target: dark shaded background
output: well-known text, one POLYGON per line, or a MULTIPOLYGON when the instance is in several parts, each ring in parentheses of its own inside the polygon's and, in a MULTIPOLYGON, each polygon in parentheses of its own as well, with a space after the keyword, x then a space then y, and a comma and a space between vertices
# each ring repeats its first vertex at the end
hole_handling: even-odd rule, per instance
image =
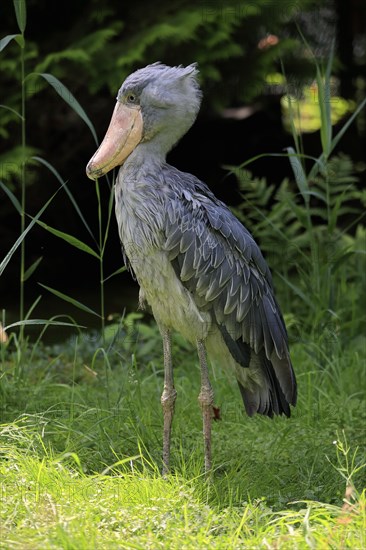
MULTIPOLYGON (((243 44, 243 55, 219 56, 226 43, 216 53, 202 30, 181 41, 163 36, 146 48, 140 61, 132 59, 118 66, 117 60, 123 51, 137 47, 139 38, 161 20, 171 20, 178 13, 187 18, 193 2, 123 3, 116 1, 56 3, 28 0, 26 40, 35 45, 33 57, 25 61, 29 71, 52 52, 64 51, 101 28, 115 28, 115 34, 100 51, 91 56, 88 66, 62 58, 54 60, 46 69, 60 78, 82 105, 95 126, 99 140, 104 136, 114 104, 116 88, 130 71, 157 60, 171 64, 185 64, 197 60, 201 69, 204 100, 201 112, 195 125, 169 155, 168 161, 182 170, 193 173, 209 184, 218 197, 234 206, 240 199, 236 182, 223 167, 232 164, 237 165, 261 153, 281 153, 285 147, 292 146, 292 137, 283 129, 280 104, 281 95, 265 89, 262 84, 266 72, 281 71, 280 59, 285 59, 287 67, 295 82, 305 82, 312 70, 309 60, 301 56, 301 45, 293 48, 293 41, 298 39, 295 23, 299 24, 319 58, 326 58, 333 35, 337 37, 335 70, 340 80, 340 93, 344 98, 360 100, 356 80, 365 77, 366 9, 363 0, 320 2, 287 2, 293 12, 293 18, 283 18, 284 4, 280 16, 271 21, 265 9, 252 21, 238 20, 232 43, 243 44), (271 46, 261 52, 258 43, 270 35, 278 36, 287 47, 270 57, 271 46), (239 119, 223 117, 226 108, 239 108, 245 105, 250 107, 247 118, 239 119), (217 68, 219 79, 211 77, 217 68)), ((74 112, 52 89, 40 86, 40 91, 27 97, 27 142, 39 151, 40 155, 56 168, 68 185, 89 223, 97 235, 97 207, 94 185, 85 175, 85 167, 96 147, 88 128, 74 112)), ((65 303, 47 294, 38 286, 39 282, 58 289, 93 307, 97 307, 99 270, 98 262, 36 226, 26 240, 27 266, 40 256, 44 258, 36 272, 26 284, 26 297, 28 305, 41 293, 47 316, 66 311, 65 303)), ((73 235, 93 246, 92 240, 86 231, 65 193, 61 191, 42 217, 47 224, 73 235)), ((35 214, 60 184, 45 168, 28 166, 27 213, 35 214)), ((125 307, 136 308, 137 287, 126 272, 106 283, 107 312, 120 312, 125 307)), ((16 44, 1 52, 1 104, 19 101, 19 83, 16 79, 16 44), (9 70, 9 60, 14 60, 14 68, 9 70)), ((16 316, 19 288, 19 253, 12 260, 0 280, 0 306, 16 316)), ((1 258, 5 255, 19 235, 20 220, 4 193, 0 190, 1 258)), ((268 182, 278 184, 291 173, 288 160, 268 157, 249 165, 254 175, 267 178, 268 182)), ((341 143, 341 151, 350 154, 355 163, 365 161, 366 139, 362 124, 354 124, 341 143)), ((111 273, 122 265, 116 222, 113 217, 104 273, 111 273)), ((227 5, 239 10, 243 3, 201 2, 202 19, 220 13, 224 24, 227 5)), ((15 120, 6 125, 8 134, 1 142, 0 155, 20 143, 20 125, 15 120)), ((11 1, 2 7, 1 36, 18 32, 11 1)), ((320 152, 319 133, 303 135, 306 154, 317 156, 320 152)), ((107 209, 109 190, 106 183, 103 193, 104 217, 107 209)), ((8 184, 19 197, 19 185, 12 179, 8 184)), ((185 28, 177 26, 176 34, 183 33, 185 28)), ((359 174, 362 183, 365 174, 361 170, 359 174)))

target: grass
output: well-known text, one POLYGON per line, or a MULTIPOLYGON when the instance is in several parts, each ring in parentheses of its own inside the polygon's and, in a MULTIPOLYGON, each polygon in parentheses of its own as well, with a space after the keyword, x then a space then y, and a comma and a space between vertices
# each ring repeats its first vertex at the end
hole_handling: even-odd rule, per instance
POLYGON ((2 363, 2 421, 1 432, 2 515, 1 548, 8 548, 243 548, 344 548, 361 549, 365 547, 365 467, 364 345, 354 345, 342 350, 334 342, 332 356, 322 356, 320 348, 295 344, 291 350, 300 385, 300 399, 291 419, 257 417, 250 419, 245 416, 237 387, 222 371, 214 370, 215 404, 220 407, 221 419, 214 423, 213 438, 214 476, 210 482, 203 477, 203 455, 200 412, 198 407, 199 373, 195 352, 177 336, 174 346, 176 384, 178 395, 172 442, 172 474, 166 479, 161 479, 162 417, 159 399, 162 390, 161 347, 156 328, 133 317, 127 320, 113 341, 113 328, 106 336, 109 347, 99 349, 92 335, 85 334, 64 344, 45 348, 39 343, 30 363, 31 347, 21 355, 22 364, 17 366, 16 342, 10 342, 2 363))
POLYGON ((245 197, 253 202, 245 218, 251 221, 261 242, 269 242, 275 260, 292 269, 279 280, 279 300, 284 308, 292 342, 291 351, 299 385, 299 402, 291 418, 246 417, 236 383, 216 368, 211 375, 221 419, 213 424, 213 477, 208 481, 203 474, 202 422, 197 400, 200 378, 195 351, 176 335, 174 343, 174 365, 178 397, 172 437, 172 474, 165 479, 161 478, 162 420, 160 400, 163 384, 161 341, 155 325, 143 324, 141 315, 133 313, 119 323, 105 326, 104 282, 122 269, 106 277, 103 268, 113 203, 112 191, 104 214, 97 182, 98 234, 94 236, 82 212, 63 179, 49 163, 36 155, 32 159, 55 175, 94 242, 93 248, 71 235, 46 225, 39 219, 58 191, 26 225, 25 134, 26 95, 25 80, 41 76, 88 126, 96 140, 93 125, 73 95, 51 74, 25 71, 25 49, 26 1, 13 2, 20 33, 0 40, 0 51, 15 39, 20 49, 22 105, 16 115, 22 122, 20 189, 21 200, 1 181, 0 185, 21 217, 20 236, 0 264, 0 276, 19 247, 21 254, 20 293, 20 321, 9 326, 0 349, 0 419, 1 517, 0 548, 131 549, 183 548, 354 549, 366 549, 365 462, 366 439, 365 374, 366 342, 361 330, 364 316, 361 300, 364 293, 364 233, 358 208, 349 210, 348 203, 362 202, 361 193, 356 189, 352 163, 341 157, 329 158, 334 148, 366 103, 362 102, 337 135, 333 138, 328 98, 332 56, 324 70, 315 62, 320 101, 322 153, 306 174, 301 139, 294 134, 295 151, 289 148, 286 154, 293 168, 295 184, 281 187, 276 204, 265 210, 271 190, 266 182, 250 181, 244 173, 245 197), (44 345, 44 334, 50 325, 75 324, 71 318, 32 319, 38 300, 24 313, 25 282, 36 270, 41 258, 25 269, 25 240, 35 223, 100 261, 100 308, 98 312, 59 291, 46 287, 53 295, 100 318, 100 333, 77 332, 74 339, 52 346, 44 345), (24 328, 33 324, 44 326, 37 342, 30 342, 24 328), (350 226, 341 230, 340 215, 357 213, 350 226), (298 263, 291 262, 294 250, 298 263), (18 336, 10 331, 20 327, 18 336))

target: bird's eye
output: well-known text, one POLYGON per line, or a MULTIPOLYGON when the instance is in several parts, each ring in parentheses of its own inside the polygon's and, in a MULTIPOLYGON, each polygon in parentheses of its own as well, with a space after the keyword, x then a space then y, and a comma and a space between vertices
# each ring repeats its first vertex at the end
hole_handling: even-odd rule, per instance
POLYGON ((127 101, 132 103, 136 102, 136 98, 137 99, 135 94, 133 93, 129 93, 127 96, 127 101))

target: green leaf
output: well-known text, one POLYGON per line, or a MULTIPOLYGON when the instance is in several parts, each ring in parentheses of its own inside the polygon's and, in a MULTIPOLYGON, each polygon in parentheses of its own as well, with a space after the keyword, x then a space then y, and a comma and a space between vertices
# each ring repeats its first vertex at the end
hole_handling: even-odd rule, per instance
MULTIPOLYGON (((289 117, 291 129, 291 133, 293 138, 296 150, 298 154, 301 152, 300 141, 297 130, 296 129, 294 121, 295 120, 295 116, 291 98, 289 94, 287 94, 287 103, 289 111, 289 117)), ((283 63, 281 61, 281 65, 283 74, 285 74, 284 69, 283 63)), ((298 112, 299 110, 299 105, 297 108, 298 112)), ((299 111, 297 114, 299 115, 299 111)))
POLYGON ((75 307, 98 317, 101 317, 98 313, 91 309, 87 306, 80 302, 67 295, 40 283, 38 283, 39 285, 63 300, 75 306, 75 307))
POLYGON ((20 34, 15 37, 15 40, 22 49, 25 47, 25 40, 23 35, 21 34, 20 34))
POLYGON ((307 204, 309 202, 309 198, 307 195, 308 191, 309 191, 307 178, 305 172, 301 163, 295 151, 291 146, 285 149, 288 152, 288 156, 295 178, 298 188, 304 199, 307 204))
POLYGON ((63 326, 67 326, 79 328, 87 328, 83 326, 73 323, 61 322, 57 321, 53 321, 45 319, 27 319, 29 320, 19 321, 11 324, 4 327, 4 331, 14 327, 28 325, 48 325, 63 326))
MULTIPOLYGON (((329 62, 328 65, 326 74, 324 77, 318 65, 317 68, 316 76, 318 91, 318 100, 321 122, 320 134, 321 138, 322 148, 325 158, 329 157, 331 150, 332 131, 331 110, 331 92, 330 85, 329 62)), ((329 61, 333 59, 333 56, 330 56, 329 61)))
POLYGON ((24 0, 13 0, 16 17, 18 26, 22 34, 23 33, 24 33, 26 26, 26 1, 24 0))
POLYGON ((90 235, 95 240, 92 232, 78 205, 71 192, 68 188, 66 181, 65 183, 58 171, 46 160, 38 156, 33 156, 32 158, 45 166, 58 180, 62 184, 64 189, 73 205, 80 218, 90 235))
POLYGON ((326 140, 327 129, 327 124, 325 116, 325 104, 323 80, 320 70, 319 66, 317 64, 316 71, 316 79, 318 91, 318 107, 319 109, 321 122, 320 133, 322 149, 326 159, 329 155, 329 147, 327 147, 326 140))
POLYGON ((24 282, 31 277, 31 276, 35 271, 42 260, 43 258, 42 256, 36 260, 31 265, 26 271, 24 274, 23 281, 24 282))
POLYGON ((16 115, 16 116, 22 120, 23 120, 23 117, 19 112, 12 108, 2 104, 0 104, 0 108, 7 110, 11 112, 16 115))
POLYGON ((26 320, 28 320, 30 317, 32 313, 37 306, 41 299, 42 299, 42 295, 39 295, 36 299, 31 305, 26 314, 25 319, 26 320))
POLYGON ((7 195, 11 201, 13 205, 20 215, 22 213, 22 209, 20 204, 17 198, 11 190, 1 181, 0 182, 0 186, 7 195))
MULTIPOLYGON (((330 103, 331 97, 331 90, 330 86, 331 74, 333 66, 334 57, 335 43, 335 38, 333 37, 331 41, 331 44, 325 72, 324 76, 325 80, 326 92, 326 98, 330 103)), ((329 122, 331 122, 330 112, 329 114, 329 122)))
POLYGON ((34 225, 34 224, 38 222, 39 218, 50 204, 61 188, 61 186, 51 197, 46 203, 40 210, 32 220, 27 227, 19 237, 4 258, 0 264, 0 276, 1 276, 13 255, 28 233, 34 225))
POLYGON ((118 269, 108 276, 103 280, 103 284, 105 282, 116 275, 125 272, 127 270, 126 266, 122 266, 122 267, 118 269))
POLYGON ((366 97, 359 105, 352 115, 347 121, 332 141, 331 146, 331 151, 333 151, 336 146, 347 130, 357 116, 360 112, 366 105, 366 97))
POLYGON ((12 35, 8 35, 1 39, 0 40, 0 52, 14 39, 15 39, 20 36, 18 34, 14 34, 12 35))
POLYGON ((108 213, 107 224, 105 230, 104 239, 101 252, 101 256, 104 256, 105 249, 107 242, 107 241, 109 234, 110 224, 112 216, 112 212, 114 201, 114 190, 113 185, 110 189, 110 194, 108 208, 108 213))
POLYGON ((98 145, 98 141, 95 129, 93 124, 79 103, 67 87, 59 80, 54 76, 48 73, 32 73, 26 78, 33 76, 40 76, 44 79, 54 88, 57 93, 74 111, 85 123, 89 128, 92 134, 97 145, 98 145))
MULTIPOLYGON (((361 111, 366 105, 366 97, 359 105, 352 115, 343 126, 336 136, 331 141, 330 153, 332 153, 334 149, 338 144, 341 139, 355 119, 361 111)), ((317 161, 313 166, 309 174, 309 179, 313 179, 318 173, 320 168, 324 166, 325 162, 325 155, 323 152, 319 157, 317 161)))
POLYGON ((51 227, 43 222, 39 221, 37 223, 42 227, 51 233, 67 242, 73 246, 99 259, 99 255, 92 249, 87 245, 75 237, 51 227))

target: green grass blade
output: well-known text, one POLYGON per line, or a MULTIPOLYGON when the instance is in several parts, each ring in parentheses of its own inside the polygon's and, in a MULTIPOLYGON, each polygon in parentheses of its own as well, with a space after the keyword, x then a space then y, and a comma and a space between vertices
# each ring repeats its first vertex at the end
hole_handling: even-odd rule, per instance
POLYGON ((44 319, 29 319, 22 321, 18 321, 4 327, 4 330, 8 330, 11 328, 19 326, 30 325, 48 325, 63 326, 67 326, 79 328, 86 328, 84 326, 72 323, 55 321, 44 319))
POLYGON ((26 270, 24 274, 23 281, 24 282, 29 279, 43 259, 43 255, 36 260, 36 261, 32 263, 30 267, 26 270))
POLYGON ((24 239, 27 234, 31 229, 34 225, 34 224, 38 222, 40 217, 52 201, 57 194, 61 188, 61 186, 51 197, 46 203, 40 210, 32 220, 27 227, 18 238, 14 244, 4 258, 0 264, 0 276, 1 276, 13 255, 24 239))
MULTIPOLYGON (((290 93, 287 93, 286 95, 289 112, 289 117, 291 128, 291 132, 294 142, 297 154, 302 154, 301 140, 295 127, 294 120, 295 119, 293 107, 290 93)), ((284 77, 286 84, 288 82, 283 61, 280 61, 281 66, 281 70, 284 77)), ((297 101, 297 109, 299 112, 299 105, 297 101)), ((300 121, 300 115, 299 118, 300 121)))
MULTIPOLYGON (((332 139, 330 149, 330 153, 332 153, 334 149, 342 138, 355 119, 362 110, 366 105, 366 97, 359 105, 352 115, 343 126, 336 136, 332 139)), ((319 171, 319 167, 324 166, 326 160, 324 152, 319 156, 316 163, 313 166, 309 173, 309 179, 313 179, 319 171)))
MULTIPOLYGON (((330 82, 331 73, 333 65, 334 58, 335 44, 335 39, 333 38, 331 42, 330 50, 326 68, 325 75, 326 81, 330 82)), ((330 99, 330 94, 329 97, 330 99)))
MULTIPOLYGON (((294 123, 295 117, 291 99, 288 96, 287 105, 288 103, 289 112, 289 116, 291 129, 291 133, 294 141, 297 154, 301 153, 300 141, 299 136, 294 123)), ((299 114, 300 108, 298 104, 297 109, 298 113, 298 118, 299 122, 301 120, 300 113, 299 114)), ((300 130, 299 134, 302 131, 300 130)))
POLYGON ((100 476, 106 476, 109 472, 113 472, 116 467, 118 466, 131 463, 131 462, 136 460, 142 458, 143 454, 139 454, 122 459, 109 466, 108 466, 101 472, 100 476))
POLYGON ((329 155, 329 149, 327 146, 327 124, 325 112, 325 104, 324 91, 323 78, 318 65, 316 68, 316 77, 318 92, 318 105, 320 116, 321 122, 320 131, 320 135, 323 153, 327 159, 329 155))
POLYGON ((331 145, 331 152, 332 152, 343 136, 358 115, 361 111, 366 105, 366 97, 359 105, 352 115, 347 121, 338 133, 333 139, 331 145))
POLYGON ((2 104, 0 104, 0 108, 7 110, 11 112, 17 116, 20 120, 24 120, 23 119, 22 115, 19 112, 12 108, 6 105, 2 104))
POLYGON ((47 286, 40 283, 38 283, 39 285, 63 300, 73 305, 77 308, 93 315, 100 317, 100 315, 96 312, 87 306, 82 303, 63 293, 57 290, 47 286))
POLYGON ((318 89, 318 100, 321 122, 320 134, 323 152, 326 158, 329 157, 331 150, 332 133, 331 110, 331 102, 330 77, 323 75, 318 65, 317 70, 316 77, 318 89))
MULTIPOLYGON (((262 158, 272 157, 285 158, 289 158, 289 153, 261 153, 245 161, 238 166, 228 165, 222 165, 222 169, 223 168, 229 171, 228 175, 237 173, 239 170, 243 170, 244 168, 262 158)), ((319 159, 313 156, 305 154, 297 154, 292 147, 285 149, 287 150, 291 149, 293 153, 299 158, 311 160, 315 162, 319 162, 319 159)))
POLYGON ((45 229, 56 236, 62 239, 70 244, 74 247, 79 249, 99 259, 99 255, 91 248, 87 245, 75 237, 71 235, 64 232, 58 230, 49 226, 43 222, 37 221, 38 224, 45 229))
POLYGON ((116 275, 117 275, 126 271, 127 270, 126 266, 122 266, 104 279, 103 282, 105 282, 110 279, 116 275))
POLYGON ((65 191, 67 194, 82 222, 91 236, 95 240, 92 232, 76 201, 74 197, 59 173, 51 164, 44 159, 38 156, 33 156, 32 158, 45 166, 58 180, 64 187, 65 191))
POLYGON ((101 255, 104 255, 105 248, 107 243, 107 241, 109 234, 110 222, 111 222, 113 206, 114 202, 114 191, 113 186, 110 191, 109 203, 108 208, 108 212, 107 223, 105 231, 103 244, 102 247, 101 255))
POLYGON ((32 303, 25 316, 25 319, 23 320, 28 320, 32 314, 34 310, 37 306, 40 301, 41 301, 42 297, 42 295, 39 295, 33 303, 32 303))
POLYGON ((8 44, 13 40, 19 37, 19 35, 17 34, 11 34, 13 35, 8 35, 1 39, 0 40, 0 52, 5 49, 8 44))
POLYGON ((19 214, 23 213, 22 212, 22 209, 20 204, 17 198, 11 190, 1 181, 0 182, 0 186, 7 195, 11 201, 13 205, 19 214))
POLYGON ((18 26, 22 34, 23 33, 24 33, 26 26, 27 13, 26 12, 26 1, 24 0, 13 0, 16 17, 18 26))
POLYGON ((288 152, 288 156, 295 178, 296 184, 306 203, 308 203, 309 199, 308 194, 309 189, 308 184, 307 177, 304 170, 302 165, 295 151, 292 147, 285 148, 288 152))
POLYGON ((326 124, 327 131, 326 140, 327 153, 329 156, 331 151, 332 133, 333 129, 332 125, 331 114, 331 73, 333 64, 334 54, 334 49, 335 43, 333 38, 331 45, 330 53, 328 58, 327 65, 324 76, 324 108, 326 124))
POLYGON ((95 129, 93 124, 82 107, 73 95, 68 89, 62 82, 52 75, 48 73, 31 73, 28 78, 35 75, 40 76, 50 84, 61 98, 66 102, 85 123, 89 128, 97 145, 98 145, 98 141, 95 129))
POLYGON ((307 48, 314 62, 316 70, 316 78, 318 89, 318 100, 321 123, 320 133, 323 152, 325 159, 329 157, 331 150, 332 127, 331 122, 330 95, 330 75, 333 62, 334 46, 334 42, 332 43, 331 50, 331 54, 329 57, 325 76, 323 78, 322 70, 312 49, 309 43, 300 29, 298 25, 296 25, 300 36, 303 42, 307 48))

